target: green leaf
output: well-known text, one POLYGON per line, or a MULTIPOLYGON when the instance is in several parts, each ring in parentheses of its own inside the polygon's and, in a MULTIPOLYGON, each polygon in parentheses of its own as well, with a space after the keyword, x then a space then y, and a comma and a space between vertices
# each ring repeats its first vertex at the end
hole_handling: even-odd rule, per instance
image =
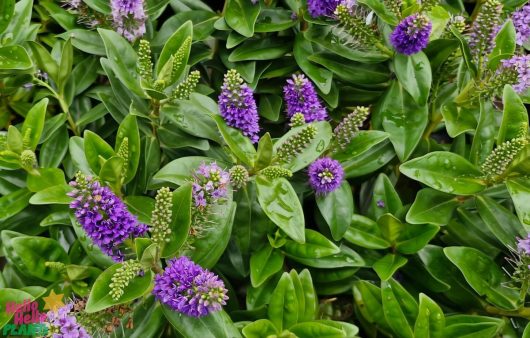
POLYGON ((124 289, 124 294, 117 301, 112 298, 110 294, 111 289, 110 288, 111 280, 117 269, 121 267, 123 263, 117 263, 106 269, 97 279, 92 287, 90 294, 88 298, 85 310, 88 313, 92 313, 100 311, 115 305, 127 303, 144 295, 150 290, 153 273, 149 270, 144 271, 144 275, 135 277, 124 289))
POLYGON ((306 266, 317 268, 326 269, 330 269, 348 267, 361 267, 366 265, 362 257, 356 252, 345 245, 341 245, 340 249, 340 253, 335 254, 318 258, 306 258, 295 256, 290 256, 289 258, 306 266))
POLYGON ((257 251, 251 256, 250 261, 250 274, 252 286, 256 288, 260 286, 279 271, 283 268, 284 256, 279 251, 275 250, 271 247, 269 245, 265 245, 263 248, 257 251))
POLYGON ((86 159, 94 173, 100 173, 102 166, 100 158, 107 160, 116 155, 114 151, 110 145, 97 134, 89 130, 85 130, 84 135, 84 150, 86 159))
POLYGON ((448 259, 460 270, 471 287, 481 296, 485 296, 488 301, 502 309, 509 310, 515 310, 520 307, 519 292, 506 286, 508 279, 506 275, 489 256, 476 249, 468 247, 445 247, 444 252, 448 259))
POLYGON ((373 264, 373 268, 381 280, 385 281, 391 278, 395 273, 398 269, 405 265, 409 261, 405 257, 395 254, 386 254, 385 256, 378 260, 373 264))
POLYGON ((222 337, 241 338, 239 331, 233 323, 230 317, 225 311, 221 310, 199 318, 187 316, 173 310, 165 306, 162 306, 163 312, 168 321, 169 321, 179 336, 186 337, 217 338, 222 337))
POLYGON ((426 105, 420 105, 415 103, 412 96, 405 92, 403 87, 395 80, 386 94, 385 98, 378 108, 381 113, 383 129, 387 132, 397 154, 401 161, 407 160, 416 148, 422 136, 428 121, 428 109, 426 105))
MULTIPOLYGON (((326 121, 311 123, 317 130, 316 136, 311 142, 302 152, 292 159, 286 164, 282 166, 294 172, 301 170, 317 159, 328 147, 331 141, 332 135, 331 125, 326 121)), ((293 135, 299 132, 304 128, 303 126, 299 127, 293 128, 278 140, 273 146, 276 153, 279 147, 279 146, 288 140, 293 135)))
POLYGON ((338 338, 345 337, 345 332, 340 328, 322 323, 318 321, 311 321, 297 324, 289 328, 289 331, 296 335, 296 337, 303 338, 312 338, 316 337, 327 338, 338 338))
POLYGON ((193 242, 191 244, 193 248, 191 250, 188 254, 191 259, 198 264, 206 268, 212 268, 217 262, 227 247, 229 242, 232 231, 234 219, 236 211, 236 204, 232 202, 232 197, 230 194, 222 204, 218 204, 212 207, 211 213, 206 221, 216 226, 207 229, 200 239, 193 242))
POLYGON ((480 216, 489 229, 501 243, 508 247, 514 247, 517 237, 526 235, 526 232, 518 219, 514 214, 488 196, 477 196, 476 201, 477 209, 480 216))
POLYGON ((333 75, 332 71, 316 66, 307 59, 307 56, 313 54, 313 48, 310 42, 306 40, 303 34, 299 32, 295 39, 293 49, 293 54, 297 63, 302 70, 314 83, 322 93, 326 94, 330 92, 333 75))
POLYGON ((388 176, 384 174, 380 174, 375 181, 369 209, 367 213, 372 219, 377 219, 384 214, 388 213, 396 215, 403 207, 403 205, 398 194, 388 176), (382 201, 382 206, 378 203, 382 201))
POLYGON ((428 297, 428 296, 420 292, 419 299, 419 313, 414 326, 414 338, 443 338, 444 336, 443 332, 445 327, 445 318, 443 312, 438 304, 428 297))
POLYGON ((360 0, 359 3, 363 4, 373 10, 377 15, 377 17, 384 21, 386 23, 392 26, 396 26, 399 22, 394 13, 385 6, 385 3, 375 0, 360 0))
POLYGON ((474 116, 474 108, 470 109, 471 108, 462 107, 453 102, 449 102, 442 106, 441 112, 445 122, 447 132, 450 136, 454 138, 466 132, 473 131, 477 127, 477 122, 474 116))
POLYGON ((98 28, 98 31, 103 41, 110 66, 120 81, 135 94, 141 97, 146 97, 140 84, 140 78, 136 72, 137 64, 137 55, 129 43, 120 35, 114 31, 98 28))
POLYGON ((255 24, 261 9, 260 3, 255 4, 255 5, 248 1, 244 0, 228 0, 225 4, 225 20, 228 25, 229 26, 240 34, 246 37, 252 37, 254 34, 255 24))
POLYGON ((102 39, 98 33, 94 31, 82 29, 72 29, 58 36, 64 39, 70 39, 74 47, 86 53, 99 56, 105 56, 106 52, 104 44, 102 39))
POLYGON ((295 191, 289 182, 285 179, 281 178, 271 181, 259 175, 256 179, 258 200, 266 215, 281 229, 290 237, 295 241, 303 244, 305 241, 305 236, 304 232, 305 224, 303 210, 295 191))
POLYGON ((237 129, 229 127, 220 115, 214 115, 213 117, 218 127, 220 132, 228 146, 235 156, 244 163, 252 167, 254 166, 254 160, 256 155, 256 151, 249 138, 245 136, 237 129))
POLYGON ((380 288, 365 280, 360 280, 355 282, 354 281, 353 292, 354 300, 361 315, 368 323, 375 324, 387 332, 391 330, 385 318, 382 304, 380 288))
POLYGON ((352 217, 352 222, 348 229, 344 235, 344 239, 356 245, 370 249, 385 249, 390 247, 391 243, 385 239, 379 225, 374 221, 364 216, 355 214, 352 217))
POLYGON ((8 46, 0 47, 0 71, 7 70, 25 70, 31 68, 33 65, 32 61, 26 51, 22 46, 16 45, 14 46, 8 46))
POLYGON ((397 78, 403 87, 417 104, 422 105, 426 104, 430 91, 432 79, 431 69, 429 60, 423 52, 420 52, 409 56, 399 53, 397 53, 394 59, 394 66, 397 78))
POLYGON ((403 299, 398 301, 397 295, 393 289, 394 285, 386 281, 382 281, 381 286, 381 296, 384 313, 385 318, 397 337, 409 338, 413 338, 414 336, 410 323, 408 321, 400 302, 407 301, 403 299))
POLYGON ((485 182, 481 179, 482 174, 478 168, 459 155, 448 152, 435 151, 423 156, 404 163, 400 166, 400 171, 405 175, 411 178, 419 181, 439 191, 463 195, 471 195, 482 191, 486 186, 485 182))
POLYGON ((318 307, 318 298, 316 294, 310 272, 306 268, 299 273, 299 278, 303 292, 304 303, 305 305, 299 313, 298 321, 301 322, 311 320, 315 318, 317 313, 318 307))
POLYGON ((495 111, 491 103, 480 101, 480 113, 478 122, 470 152, 469 158, 472 163, 478 165, 484 162, 493 149, 495 133, 495 111))
POLYGON ((46 98, 40 101, 31 108, 27 114, 24 123, 23 122, 21 133, 24 140, 28 144, 24 144, 31 150, 35 150, 38 144, 41 137, 44 126, 46 111, 49 100, 46 98))
POLYGON ((277 335, 277 329, 271 321, 267 319, 260 319, 250 323, 245 326, 242 331, 244 336, 247 338, 260 338, 272 336, 277 335))
POLYGON ((343 237, 349 226, 348 222, 343 221, 350 219, 354 212, 354 204, 352 191, 349 183, 345 180, 338 189, 328 194, 316 197, 317 205, 326 222, 330 228, 333 239, 337 241, 343 237))
POLYGON ((50 282, 54 282, 61 278, 60 272, 44 265, 46 261, 56 262, 69 263, 69 257, 65 251, 58 242, 53 239, 49 238, 33 236, 28 236, 9 231, 2 231, 2 240, 8 260, 16 265, 19 271, 21 271, 26 275, 50 282))
MULTIPOLYGON (((193 25, 192 21, 186 21, 183 25, 178 28, 168 39, 165 44, 159 57, 156 69, 158 76, 160 76, 162 70, 166 64, 175 53, 180 50, 186 40, 193 37, 193 25)), ((182 74, 187 64, 191 48, 191 44, 188 49, 184 51, 184 57, 182 61, 182 65, 179 73, 175 74, 173 78, 178 79, 182 74)))
POLYGON ((522 178, 512 178, 505 182, 509 192, 519 219, 526 231, 530 233, 530 183, 528 179, 522 178))
POLYGON ((318 232, 310 229, 305 229, 305 242, 302 244, 296 242, 288 239, 282 249, 288 257, 311 258, 320 258, 340 253, 340 249, 332 242, 318 232))
POLYGON ((514 54, 516 46, 516 31, 512 20, 508 19, 501 28, 498 32, 495 37, 494 47, 492 51, 487 58, 489 60, 488 64, 488 68, 492 70, 498 69, 497 68, 502 59, 506 59, 510 58, 514 54))
MULTIPOLYGON (((189 181, 192 176, 197 169, 201 164, 209 164, 215 162, 215 160, 207 157, 195 156, 190 156, 188 157, 182 157, 172 161, 167 164, 156 173, 153 177, 153 181, 157 181, 168 182, 173 183, 177 185, 182 185, 189 181)), ((222 163, 217 163, 221 166, 223 166, 222 163)))
POLYGON ((424 246, 428 244, 431 239, 437 234, 440 228, 438 225, 428 224, 419 224, 417 225, 405 224, 403 229, 401 233, 396 242, 396 249, 399 253, 406 254, 413 254, 421 250, 424 246))
POLYGON ((294 285, 290 273, 284 272, 281 277, 272 295, 268 310, 268 316, 271 321, 280 332, 291 327, 298 322, 298 300, 296 296, 294 285))
POLYGON ((169 257, 174 255, 181 247, 185 242, 188 236, 191 224, 192 193, 192 187, 190 183, 186 183, 173 192, 172 203, 172 213, 171 222, 169 226, 171 233, 169 237, 169 242, 165 243, 162 250, 162 257, 169 257))
POLYGON ((140 136, 137 121, 135 115, 127 115, 121 122, 116 135, 115 152, 117 153, 124 139, 128 138, 128 152, 127 161, 123 163, 126 165, 126 171, 123 184, 130 182, 135 176, 139 164, 141 148, 140 141, 140 136))
POLYGON ((272 160, 273 154, 273 145, 271 137, 269 133, 267 133, 259 140, 258 147, 256 156, 256 160, 255 169, 259 170, 264 168, 270 165, 272 160))
POLYGON ((33 192, 37 192, 53 186, 62 184, 66 184, 64 172, 57 168, 39 168, 36 174, 29 174, 27 177, 27 188, 33 192))
POLYGON ((348 146, 344 149, 337 152, 333 154, 333 158, 342 161, 346 161, 354 157, 367 153, 376 146, 380 144, 384 141, 388 139, 389 134, 385 132, 376 130, 361 130, 354 136, 348 146))
POLYGON ((422 224, 426 223, 438 225, 443 225, 448 224, 452 217, 453 212, 460 203, 460 201, 453 195, 437 191, 429 188, 426 188, 419 191, 416 196, 415 200, 408 212, 406 216, 406 222, 414 224, 422 224))
POLYGON ((261 10, 257 19, 255 26, 255 32, 260 33, 283 31, 295 25, 297 21, 292 19, 293 12, 291 11, 278 8, 266 8, 261 10))
POLYGON ((34 205, 51 204, 68 204, 73 200, 67 194, 73 190, 73 188, 66 184, 62 184, 47 188, 36 193, 30 198, 29 203, 34 205))
POLYGON ((520 97, 510 85, 505 85, 503 93, 503 106, 504 106, 502 122, 497 135, 497 144, 499 145, 505 142, 518 137, 527 133, 529 121, 528 120, 528 113, 526 108, 520 97))
POLYGON ((73 62, 73 51, 72 44, 69 38, 64 44, 62 50, 60 62, 58 70, 57 79, 57 84, 59 89, 59 93, 63 93, 69 77, 72 72, 73 62))
POLYGON ((497 337, 501 332, 505 326, 505 321, 500 318, 489 317, 474 315, 453 315, 446 318, 446 327, 444 331, 444 337, 467 338, 486 338, 484 337, 492 338, 497 337))
POLYGON ((4 220, 17 214, 27 207, 29 203, 30 198, 32 194, 28 189, 22 188, 24 189, 18 189, 10 193, 0 197, 0 220, 4 220))
POLYGON ((476 77, 477 73, 477 66, 474 64, 470 49, 468 43, 466 39, 458 30, 455 26, 451 25, 449 28, 452 34, 456 37, 460 44, 462 52, 463 58, 468 69, 472 76, 472 77, 476 77))
MULTIPOLYGON (((58 129, 52 133, 51 137, 46 140, 42 145, 40 149, 39 156, 39 163, 42 168, 55 168, 59 166, 64 158, 68 150, 69 141, 69 137, 67 128, 64 124, 58 129)), ((43 130, 43 134, 45 134, 47 130, 43 130)))
POLYGON ((10 303, 22 304, 26 301, 32 301, 36 298, 29 293, 23 291, 18 289, 12 288, 8 288, 2 287, 0 290, 0 327, 4 327, 8 323, 9 323, 15 312, 6 312, 7 304, 10 303))
MULTIPOLYGON (((14 13, 15 4, 15 0, 4 0, 0 5, 0 33, 2 33, 8 26, 14 13)), ((1 320, 0 323, 0 327, 2 327, 3 326, 1 320)))
POLYGON ((233 50, 228 58, 228 62, 255 61, 253 60, 260 61, 277 59, 283 56, 292 50, 291 44, 289 39, 276 37, 274 38, 264 38, 256 40, 247 40, 233 50))
POLYGON ((102 163, 101 169, 98 175, 101 180, 105 182, 108 182, 110 186, 114 187, 114 189, 119 190, 118 186, 122 176, 123 167, 124 163, 124 159, 118 156, 113 156, 107 160, 102 163))

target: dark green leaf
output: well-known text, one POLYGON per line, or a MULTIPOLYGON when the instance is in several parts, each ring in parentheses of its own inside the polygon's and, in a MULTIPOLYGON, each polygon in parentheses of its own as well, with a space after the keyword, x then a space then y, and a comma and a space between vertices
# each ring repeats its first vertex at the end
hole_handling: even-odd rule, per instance
POLYGON ((330 228, 333 239, 337 241, 342 239, 350 224, 344 221, 350 219, 354 212, 354 202, 351 188, 348 182, 344 181, 338 189, 326 195, 318 196, 316 198, 317 205, 322 215, 330 228))

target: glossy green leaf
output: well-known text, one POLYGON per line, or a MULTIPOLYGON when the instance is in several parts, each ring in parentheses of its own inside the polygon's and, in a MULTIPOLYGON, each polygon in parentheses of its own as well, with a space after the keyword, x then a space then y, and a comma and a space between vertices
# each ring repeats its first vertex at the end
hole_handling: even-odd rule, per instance
POLYGON ((527 179, 521 178, 514 178, 506 181, 506 185, 511 197, 516 211, 520 221, 523 226, 527 232, 530 231, 530 183, 527 179))
POLYGON ((469 157, 470 161, 471 162, 476 165, 482 164, 493 149, 495 133, 495 111, 493 107, 490 103, 481 101, 480 104, 480 113, 477 127, 474 135, 469 157))
POLYGON ((444 336, 443 332, 445 325, 445 318, 443 312, 438 304, 428 297, 428 296, 420 292, 419 301, 419 313, 414 326, 414 337, 417 338, 423 337, 428 338, 443 338, 444 336))
POLYGON ((289 257, 312 258, 320 258, 340 253, 340 249, 332 242, 318 232, 310 229, 305 229, 305 242, 302 244, 288 239, 282 249, 289 257))
POLYGON ((64 172, 62 170, 55 168, 42 168, 38 169, 37 173, 28 175, 27 180, 27 187, 31 192, 37 192, 53 186, 62 184, 66 184, 64 172))
POLYGON ((513 20, 507 20, 502 26, 495 36, 494 48, 491 52, 488 57, 488 67, 493 70, 497 69, 498 66, 502 59, 507 59, 511 57, 514 53, 516 48, 516 30, 512 21, 513 20))
POLYGON ((520 97, 510 85, 505 85, 503 93, 503 106, 504 106, 502 122, 497 135, 497 144, 499 145, 510 140, 526 134, 528 129, 528 112, 520 97))
POLYGON ((352 217, 352 222, 344 235, 344 237, 347 241, 365 248, 374 249, 383 249, 388 248, 392 245, 388 240, 384 238, 383 234, 378 224, 374 221, 364 216, 354 214, 352 217))
POLYGON ((288 329, 297 336, 295 337, 304 338, 323 337, 330 338, 340 338, 345 336, 345 332, 340 328, 339 328, 316 321, 311 321, 297 324, 288 329))
POLYGON ((413 331, 410 324, 398 299, 392 284, 389 282, 383 281, 381 284, 381 296, 383 309, 385 318, 397 337, 410 338, 414 337, 413 331))
POLYGON ((246 325, 242 330, 243 334, 246 338, 260 338, 265 337, 272 336, 277 334, 277 329, 271 321, 267 319, 260 319, 246 325))
POLYGON ((32 193, 27 189, 19 189, 0 197, 0 220, 6 219, 18 213, 28 206, 32 193))
POLYGON ((242 132, 234 128, 229 127, 220 115, 215 115, 213 117, 218 127, 220 132, 228 146, 233 153, 238 158, 244 163, 252 167, 254 164, 255 157, 256 155, 256 151, 249 138, 243 135, 242 132))
POLYGON ((493 338, 498 336, 505 326, 504 320, 499 318, 489 317, 474 315, 455 315, 446 317, 446 327, 444 331, 444 337, 467 338, 493 338))
POLYGON ((413 101, 413 97, 406 92, 399 82, 394 81, 378 109, 382 117, 382 124, 384 129, 389 135, 389 137, 400 160, 404 161, 409 158, 412 153, 416 148, 427 125, 428 117, 428 110, 426 104, 418 104, 413 101))
POLYGON ((257 40, 247 40, 233 50, 227 60, 231 62, 252 61, 260 61, 277 59, 283 56, 292 50, 289 40, 276 37, 274 39, 270 38, 265 38, 257 40))
POLYGON ((373 268, 381 280, 385 281, 391 278, 397 270, 406 264, 408 260, 404 257, 397 254, 388 254, 383 257, 374 263, 373 268))
POLYGON ((409 56, 399 53, 396 54, 394 61, 394 66, 397 78, 403 87, 410 95, 414 101, 420 105, 426 104, 431 87, 432 77, 430 64, 426 55, 422 52, 409 56))
POLYGON ((171 222, 169 226, 171 233, 168 237, 170 242, 165 243, 162 250, 162 257, 166 257, 173 256, 185 242, 188 236, 191 224, 192 192, 191 184, 188 183, 183 185, 173 192, 172 204, 172 213, 171 222))
POLYGON ((316 197, 317 206, 329 227, 334 240, 340 240, 344 235, 350 225, 348 221, 354 213, 354 202, 351 188, 348 182, 343 182, 338 189, 328 194, 316 197))
POLYGON ((313 48, 310 42, 305 38, 303 34, 299 33, 295 38, 293 50, 294 57, 297 63, 303 71, 313 82, 320 90, 324 94, 330 93, 333 74, 331 71, 317 66, 310 62, 307 58, 307 56, 313 54, 313 48))
POLYGON ((46 111, 49 100, 46 98, 40 101, 36 104, 29 110, 27 114, 24 122, 22 126, 21 134, 24 139, 26 147, 34 151, 38 144, 41 137, 44 126, 46 111))
POLYGON ((192 337, 211 338, 226 337, 241 338, 241 335, 229 316, 225 311, 220 311, 212 313, 207 316, 197 318, 183 315, 165 306, 162 306, 164 315, 179 335, 183 337, 192 337))
POLYGON ((473 109, 468 108, 459 106, 453 102, 448 102, 442 107, 441 112, 444 119, 447 131, 449 135, 454 138, 466 132, 474 130, 477 126, 477 122, 474 116, 473 109))
POLYGON ((258 200, 266 215, 281 229, 290 237, 295 241, 302 244, 306 241, 304 232, 305 224, 303 210, 297 195, 292 186, 286 179, 282 178, 271 181, 261 176, 256 178, 258 200))
POLYGON ((285 272, 279 281, 272 295, 268 310, 268 316, 271 321, 280 332, 285 329, 289 328, 298 322, 298 301, 295 292, 294 285, 289 273, 285 272))
POLYGON ((25 70, 32 67, 33 63, 25 49, 22 46, 17 45, 13 46, 6 46, 0 47, 0 71, 9 70, 25 70))
MULTIPOLYGON (((4 0, 0 5, 0 33, 2 33, 8 26, 14 13, 15 4, 15 0, 4 0)), ((1 322, 0 323, 0 327, 3 326, 1 322)))
POLYGON ((260 12, 260 3, 256 4, 243 0, 228 0, 225 5, 225 18, 226 22, 229 26, 240 34, 246 37, 253 37, 255 24, 260 12))
POLYGON ((368 208, 367 214, 374 219, 377 219, 384 214, 388 213, 396 215, 403 207, 401 200, 393 184, 386 174, 380 174, 375 181, 369 209, 368 208))
POLYGON ((93 172, 98 173, 100 172, 102 167, 100 157, 105 160, 107 160, 116 155, 114 151, 110 145, 97 134, 89 130, 85 130, 84 137, 84 148, 85 156, 93 172))
POLYGON ((439 191, 463 195, 471 195, 482 191, 485 187, 485 183, 481 178, 482 174, 478 168, 459 155, 448 152, 435 151, 421 157, 412 160, 405 163, 400 166, 400 171, 405 175, 411 178, 419 181, 439 191))
POLYGON ((284 256, 278 251, 266 244, 263 248, 253 254, 250 259, 250 274, 252 286, 257 288, 275 274, 282 269, 284 260, 284 256))
POLYGON ((68 204, 73 200, 67 194, 74 189, 70 186, 65 184, 61 184, 50 187, 37 192, 29 200, 30 204, 38 205, 45 204, 68 204))
POLYGON ((509 247, 514 247, 517 237, 526 235, 526 233, 519 220, 513 213, 489 197, 485 196, 477 196, 476 201, 477 209, 480 216, 489 229, 502 244, 509 247))
POLYGON ((209 164, 215 161, 212 158, 196 156, 192 156, 190 157, 182 157, 174 160, 167 164, 156 173, 153 177, 153 181, 160 181, 173 183, 177 185, 182 185, 189 181, 193 174, 196 170, 201 164, 209 164))
POLYGON ((510 310, 516 310, 520 305, 519 294, 517 290, 506 287, 507 277, 505 274, 494 262, 489 256, 476 249, 467 247, 445 247, 444 252, 450 261, 458 267, 471 287, 480 295, 485 296, 488 301, 503 309, 510 310))
POLYGON ((428 224, 405 224, 403 229, 396 241, 396 249, 399 253, 406 254, 413 254, 421 250, 424 246, 428 244, 431 239, 437 234, 440 228, 438 225, 428 224))
MULTIPOLYGON (((158 76, 160 76, 163 68, 173 55, 179 51, 183 45, 187 38, 193 38, 193 25, 192 21, 187 21, 181 26, 169 37, 164 46, 159 57, 156 69, 158 76)), ((183 74, 184 68, 187 64, 191 48, 191 45, 187 50, 183 50, 183 55, 182 66, 177 74, 172 74, 173 78, 177 79, 183 74)))
POLYGON ((111 280, 116 271, 123 263, 117 263, 104 271, 97 279, 92 287, 86 306, 85 311, 89 313, 92 313, 106 309, 114 305, 126 303, 143 296, 149 291, 153 275, 153 274, 150 270, 144 271, 144 275, 135 277, 124 289, 124 293, 118 300, 114 300, 109 293, 110 293, 110 288, 111 280))
POLYGON ((438 225, 443 225, 448 224, 452 216, 453 212, 460 203, 460 201, 453 195, 437 191, 429 188, 426 188, 419 191, 414 202, 408 212, 406 218, 406 222, 414 224, 422 224, 426 223, 438 225))

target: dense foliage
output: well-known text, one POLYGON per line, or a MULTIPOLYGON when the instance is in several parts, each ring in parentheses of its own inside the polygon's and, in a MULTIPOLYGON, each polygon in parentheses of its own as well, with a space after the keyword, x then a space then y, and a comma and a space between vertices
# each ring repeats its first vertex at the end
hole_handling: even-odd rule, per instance
POLYGON ((468 337, 530 337, 530 308, 525 305, 530 283, 530 150, 526 103, 530 103, 530 5, 521 0, 483 0, 473 3, 460 0, 227 0, 223 2, 191 0, 0 0, 0 325, 3 336, 21 334, 13 306, 32 300, 49 307, 50 299, 62 298, 41 320, 49 337, 304 337, 468 337))

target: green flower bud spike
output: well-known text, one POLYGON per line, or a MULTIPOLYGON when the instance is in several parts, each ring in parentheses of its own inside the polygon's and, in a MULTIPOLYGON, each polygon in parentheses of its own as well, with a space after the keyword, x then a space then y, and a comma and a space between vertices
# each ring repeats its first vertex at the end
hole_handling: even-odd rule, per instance
POLYGON ((291 117, 290 126, 293 128, 305 125, 306 123, 304 115, 301 113, 296 113, 291 117))
POLYGON ((155 243, 162 244, 170 240, 169 236, 171 233, 170 225, 172 216, 172 208, 173 204, 172 199, 173 195, 168 187, 162 187, 157 193, 155 200, 155 208, 152 214, 151 219, 151 223, 152 225, 150 229, 152 240, 155 243))
POLYGON ((289 170, 279 166, 270 166, 260 171, 260 175, 261 174, 269 179, 273 180, 279 178, 283 177, 288 178, 292 177, 292 172, 289 170))
POLYGON ((138 71, 140 75, 146 82, 151 83, 153 79, 152 76, 153 68, 153 64, 151 58, 151 49, 149 41, 145 40, 140 40, 138 54, 138 71))
POLYGON ((347 147, 353 138, 359 131, 359 129, 367 118, 370 112, 368 108, 360 106, 355 108, 354 108, 353 112, 346 116, 337 126, 334 130, 335 140, 339 147, 343 149, 347 147))
POLYGON ((247 170, 244 166, 238 165, 232 167, 229 171, 230 176, 230 180, 232 184, 235 188, 240 188, 244 187, 247 183, 249 179, 249 174, 247 170))
POLYGON ((121 175, 122 179, 125 179, 126 173, 127 173, 129 152, 128 139, 126 136, 122 141, 118 150, 117 155, 121 158, 123 159, 123 163, 121 175))
POLYGON ((38 166, 37 159, 35 153, 31 150, 25 150, 21 153, 20 158, 20 162, 22 167, 27 171, 34 171, 38 166))
POLYGON ((311 142, 315 137, 317 133, 317 129, 312 125, 308 125, 300 131, 287 139, 284 143, 280 145, 277 151, 277 160, 284 163, 295 157, 308 147, 311 142))
POLYGON ((138 274, 142 270, 142 265, 138 261, 134 260, 129 260, 124 262, 123 262, 121 266, 117 269, 111 279, 110 288, 109 293, 114 301, 118 301, 124 294, 124 290, 129 284, 138 274))
POLYGON ((183 43, 181 46, 173 56, 173 63, 172 78, 173 82, 179 80, 175 77, 180 73, 183 63, 184 64, 185 53, 188 49, 191 44, 192 40, 189 36, 183 43))
POLYGON ((523 149, 528 143, 527 137, 520 137, 504 142, 491 152, 482 165, 482 171, 488 180, 494 182, 499 181, 503 176, 508 168, 515 158, 523 149))
POLYGON ((178 85, 175 89, 172 94, 172 100, 187 100, 191 94, 195 89, 199 81, 200 77, 200 71, 192 71, 185 80, 178 85))

